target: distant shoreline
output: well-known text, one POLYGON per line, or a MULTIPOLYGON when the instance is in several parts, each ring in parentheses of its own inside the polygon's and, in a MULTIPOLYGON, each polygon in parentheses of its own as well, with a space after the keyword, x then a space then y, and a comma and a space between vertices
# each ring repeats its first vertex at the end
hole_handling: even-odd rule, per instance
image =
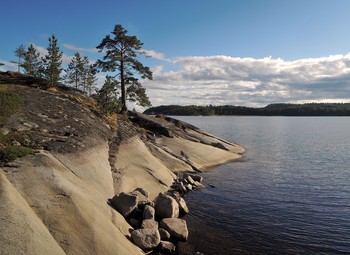
POLYGON ((190 105, 186 106, 172 105, 163 105, 149 108, 143 113, 154 115, 159 114, 177 116, 303 116, 307 117, 316 116, 350 116, 350 103, 309 103, 307 104, 270 104, 265 107, 257 108, 241 106, 223 105, 225 106, 215 106, 211 105, 207 106, 200 106, 190 105))

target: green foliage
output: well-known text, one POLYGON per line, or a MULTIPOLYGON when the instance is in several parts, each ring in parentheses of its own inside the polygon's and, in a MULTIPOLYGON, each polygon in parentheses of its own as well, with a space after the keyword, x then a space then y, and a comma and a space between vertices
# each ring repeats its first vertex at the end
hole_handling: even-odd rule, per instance
POLYGON ((76 52, 70 63, 68 64, 68 68, 66 69, 66 73, 65 77, 64 77, 67 83, 73 85, 76 89, 80 89, 89 95, 91 95, 94 88, 97 80, 96 77, 96 70, 94 66, 89 64, 89 60, 86 56, 82 58, 79 52, 76 52))
POLYGON ((8 117, 9 117, 17 111, 18 111, 21 105, 21 100, 19 96, 19 95, 9 91, 1 91, 0 89, 0 125, 3 125, 6 121, 8 117))
POLYGON ((25 74, 30 75, 37 78, 41 78, 43 73, 43 69, 42 62, 40 59, 40 55, 32 44, 30 44, 30 45, 26 51, 24 57, 24 62, 22 65, 25 74))
POLYGON ((57 39, 55 35, 52 35, 49 39, 48 54, 43 58, 42 58, 44 74, 44 78, 45 78, 49 81, 49 85, 53 86, 58 82, 61 80, 60 73, 61 75, 62 69, 63 70, 61 66, 62 64, 62 60, 63 52, 61 52, 59 48, 57 43, 57 39))
POLYGON ((101 89, 97 92, 96 99, 100 108, 101 112, 105 114, 109 114, 114 113, 120 111, 121 107, 121 102, 119 98, 119 93, 117 87, 118 87, 118 83, 113 77, 109 76, 107 76, 104 84, 101 89))
POLYGON ((151 103, 146 93, 146 89, 141 86, 137 79, 129 79, 127 82, 128 86, 126 91, 127 99, 132 102, 136 102, 139 105, 145 107, 150 107, 151 105, 151 103))
POLYGON ((66 74, 65 79, 68 84, 70 84, 74 85, 76 89, 78 89, 81 83, 82 78, 84 70, 84 63, 79 52, 76 52, 74 56, 71 60, 69 64, 68 63, 68 67, 66 70, 66 74))
POLYGON ((96 77, 97 71, 94 65, 86 65, 84 69, 83 84, 83 91, 86 93, 90 96, 92 93, 96 88, 97 79, 96 77))
POLYGON ((25 147, 21 146, 10 146, 0 149, 0 161, 5 162, 7 162, 15 160, 16 158, 20 158, 34 153, 34 151, 30 148, 25 147))
POLYGON ((26 49, 25 51, 25 46, 22 44, 14 51, 16 56, 18 57, 18 63, 17 61, 18 68, 18 72, 20 72, 21 63, 21 59, 25 57, 26 49))
MULTIPOLYGON (((97 67, 104 72, 114 72, 116 73, 114 77, 118 80, 118 84, 120 84, 121 94, 122 112, 127 110, 126 104, 127 96, 127 87, 138 83, 137 87, 141 86, 136 77, 137 76, 141 77, 141 79, 152 79, 152 73, 148 67, 143 66, 143 64, 137 60, 137 56, 143 54, 141 50, 143 43, 134 36, 127 35, 127 30, 120 25, 116 25, 111 33, 112 35, 107 35, 96 48, 101 52, 105 53, 103 59, 96 62, 97 67)), ((131 89, 131 93, 133 93, 129 98, 138 101, 140 98, 135 96, 135 93, 145 93, 145 90, 141 90, 131 89)), ((140 95, 142 100, 146 98, 142 95, 140 95)))
POLYGON ((255 108, 240 106, 225 105, 223 106, 184 106, 174 105, 153 107, 146 110, 145 113, 148 114, 182 115, 188 116, 199 115, 207 116, 210 115, 245 115, 268 116, 350 116, 350 104, 336 103, 311 103, 309 104, 272 104, 262 108, 255 108))

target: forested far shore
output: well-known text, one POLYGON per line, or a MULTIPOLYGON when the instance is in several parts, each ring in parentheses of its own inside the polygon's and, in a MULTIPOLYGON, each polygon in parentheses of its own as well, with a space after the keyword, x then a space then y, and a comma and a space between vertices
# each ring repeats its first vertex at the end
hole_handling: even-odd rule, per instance
POLYGON ((164 105, 150 108, 144 111, 145 114, 155 115, 156 114, 187 116, 198 116, 227 115, 240 115, 247 116, 251 115, 256 116, 350 116, 350 103, 318 103, 296 104, 282 104, 270 104, 265 107, 257 108, 241 106, 226 105, 220 106, 215 106, 211 105, 207 106, 201 106, 191 105, 187 106, 173 105, 164 105))

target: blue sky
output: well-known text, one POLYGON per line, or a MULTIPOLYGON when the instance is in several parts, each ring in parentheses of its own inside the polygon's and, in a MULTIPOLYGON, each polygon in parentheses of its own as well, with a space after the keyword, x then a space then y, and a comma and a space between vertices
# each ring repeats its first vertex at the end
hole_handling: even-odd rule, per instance
MULTIPOLYGON (((143 81, 153 105, 168 104, 190 104, 209 105, 230 104, 252 106, 260 106, 277 102, 350 102, 350 1, 346 0, 174 0, 107 0, 103 1, 87 0, 64 0, 58 1, 30 0, 6 0, 1 3, 0 16, 1 31, 0 50, 0 62, 5 63, 0 70, 16 70, 15 65, 9 62, 16 59, 13 52, 21 43, 27 46, 32 42, 44 55, 50 34, 55 34, 59 41, 59 45, 64 54, 64 63, 68 63, 76 50, 94 60, 103 56, 94 50, 104 36, 111 32, 115 24, 120 24, 128 30, 130 35, 136 35, 144 44, 144 48, 152 57, 143 61, 154 71, 154 81, 143 81)), ((100 73, 100 85, 103 79, 100 73)))

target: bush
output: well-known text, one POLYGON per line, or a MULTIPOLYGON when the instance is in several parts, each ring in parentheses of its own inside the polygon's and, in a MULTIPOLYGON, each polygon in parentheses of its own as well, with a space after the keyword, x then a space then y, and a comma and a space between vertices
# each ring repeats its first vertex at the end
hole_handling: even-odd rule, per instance
POLYGON ((21 98, 16 94, 12 92, 8 91, 0 91, 0 125, 3 125, 7 119, 8 118, 17 111, 18 111, 21 105, 21 98))
POLYGON ((9 146, 2 149, 0 149, 0 161, 7 162, 12 161, 18 158, 20 158, 26 156, 30 154, 34 154, 34 151, 31 149, 26 147, 20 146, 9 146))

